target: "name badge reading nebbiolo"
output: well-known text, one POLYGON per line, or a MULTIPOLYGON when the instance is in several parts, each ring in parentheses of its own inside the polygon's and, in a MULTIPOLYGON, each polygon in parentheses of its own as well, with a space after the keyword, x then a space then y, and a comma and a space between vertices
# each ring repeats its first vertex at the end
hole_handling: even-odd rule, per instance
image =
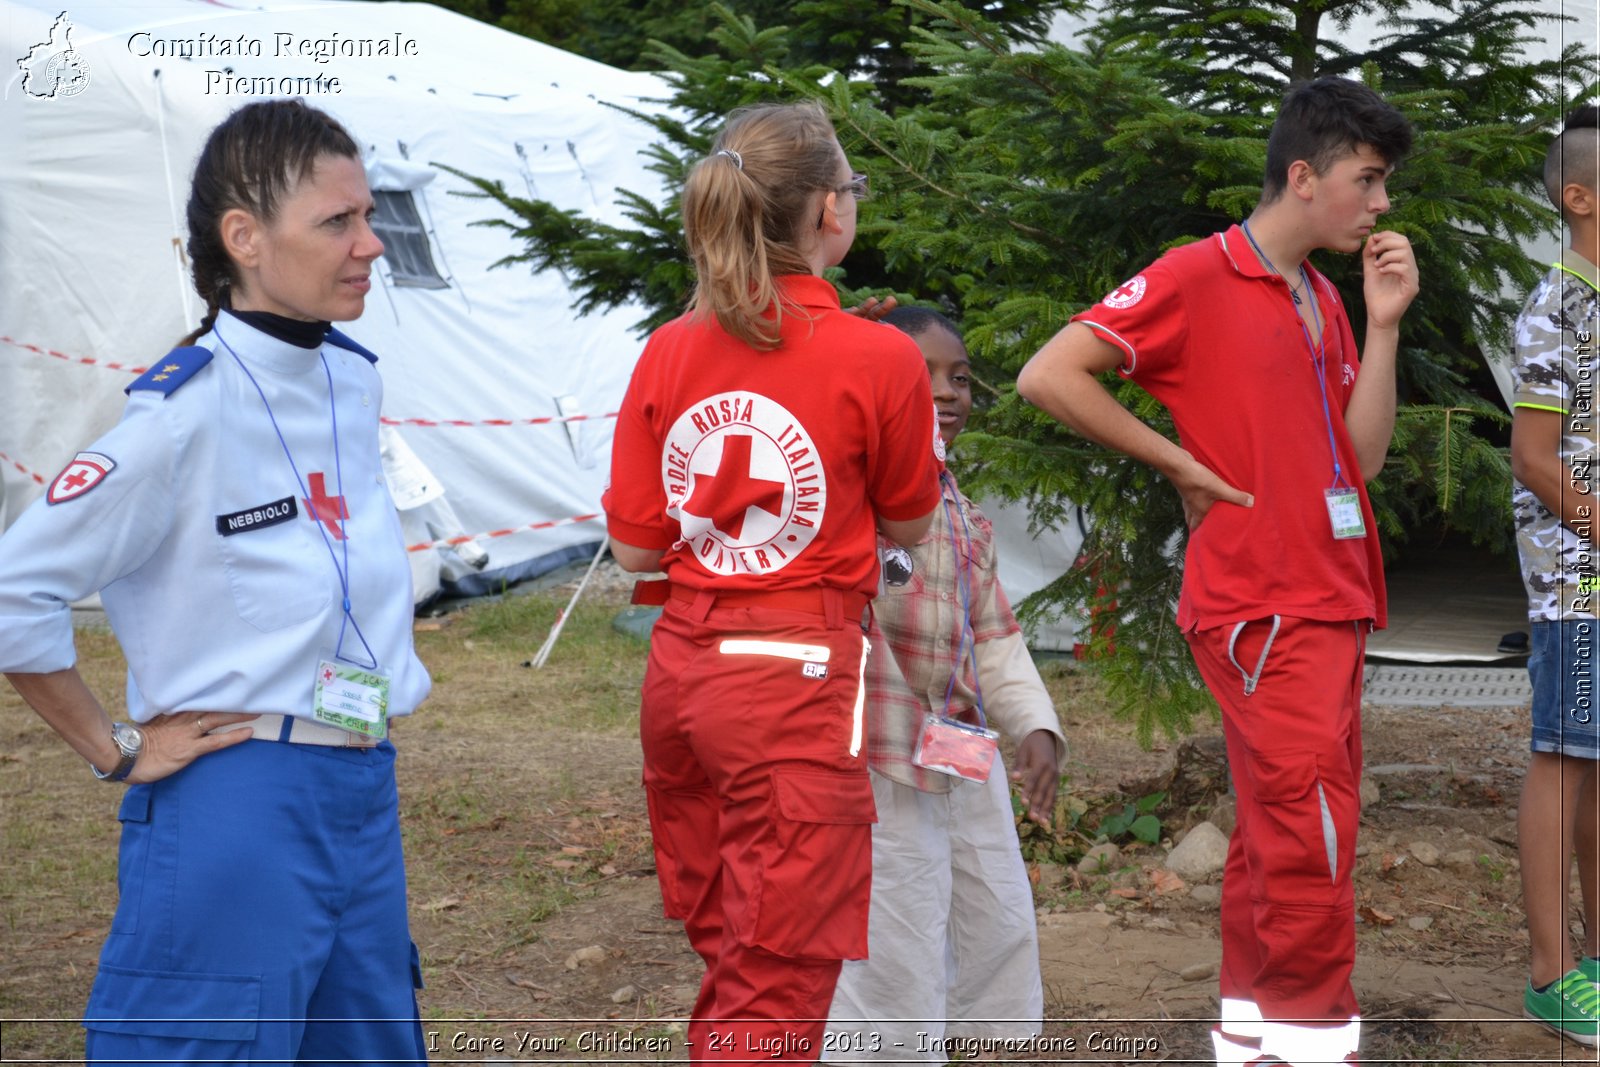
POLYGON ((1346 487, 1325 489, 1325 497, 1334 539, 1351 539, 1364 538, 1366 534, 1358 490, 1346 487))
POLYGON ((325 657, 318 665, 313 698, 313 715, 316 720, 348 731, 379 739, 385 739, 390 680, 387 672, 380 669, 367 669, 325 657))

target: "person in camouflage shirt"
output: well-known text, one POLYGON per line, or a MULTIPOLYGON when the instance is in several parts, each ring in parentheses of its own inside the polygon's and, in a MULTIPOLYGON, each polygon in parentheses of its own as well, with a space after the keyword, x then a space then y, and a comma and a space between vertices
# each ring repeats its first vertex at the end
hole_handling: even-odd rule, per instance
POLYGON ((1512 444, 1513 502, 1522 573, 1529 596, 1532 637, 1529 670, 1533 689, 1531 758, 1519 807, 1519 851, 1531 946, 1530 979, 1525 991, 1525 1014, 1570 1039, 1592 1046, 1600 1042, 1600 933, 1595 896, 1600 884, 1600 802, 1595 765, 1600 759, 1600 716, 1595 689, 1597 643, 1594 466, 1597 449, 1595 397, 1597 380, 1596 334, 1600 325, 1600 133, 1595 106, 1575 110, 1547 153, 1544 182, 1570 231, 1572 244, 1530 296, 1516 324, 1512 444), (1571 862, 1575 849, 1579 861, 1584 925, 1583 953, 1575 965, 1567 927, 1571 862))
MULTIPOLYGON (((1597 445, 1594 427, 1595 335, 1600 315, 1600 292, 1596 292, 1596 268, 1575 251, 1569 250, 1533 291, 1516 326, 1516 408, 1561 414, 1559 460, 1571 469, 1575 484, 1591 481, 1597 445)), ((1597 557, 1593 547, 1592 517, 1586 515, 1570 528, 1521 480, 1513 484, 1513 506, 1524 580, 1530 599, 1529 619, 1545 620, 1594 615, 1593 599, 1597 557)))

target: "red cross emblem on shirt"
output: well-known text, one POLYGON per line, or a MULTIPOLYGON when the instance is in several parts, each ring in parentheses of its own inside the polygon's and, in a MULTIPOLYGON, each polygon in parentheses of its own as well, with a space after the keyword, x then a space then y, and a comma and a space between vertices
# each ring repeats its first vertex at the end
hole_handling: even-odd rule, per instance
POLYGON ((753 506, 780 516, 786 483, 753 477, 751 473, 752 435, 725 435, 719 466, 715 473, 697 474, 692 494, 681 507, 689 513, 710 519, 731 538, 738 539, 742 534, 747 509, 753 506))
POLYGON ((1148 284, 1144 274, 1138 274, 1107 294, 1103 302, 1107 306, 1116 310, 1131 307, 1139 302, 1145 294, 1148 284))
POLYGON ((80 452, 48 487, 46 497, 48 504, 53 505, 84 495, 98 485, 116 466, 115 461, 103 454, 91 452, 80 452))
POLYGON ((309 474, 311 498, 302 498, 310 514, 325 525, 336 540, 343 540, 345 536, 339 521, 350 517, 343 496, 328 496, 325 484, 325 475, 320 472, 309 474))

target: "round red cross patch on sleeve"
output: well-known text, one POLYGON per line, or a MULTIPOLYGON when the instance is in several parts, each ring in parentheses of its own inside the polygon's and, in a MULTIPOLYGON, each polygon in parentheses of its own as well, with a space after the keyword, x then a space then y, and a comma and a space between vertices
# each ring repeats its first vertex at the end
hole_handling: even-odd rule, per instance
POLYGON ((103 481, 116 465, 111 458, 103 454, 91 452, 81 452, 74 458, 49 486, 46 495, 47 503, 54 505, 83 496, 103 481))
POLYGON ((1121 310, 1136 305, 1145 294, 1147 284, 1144 274, 1139 274, 1125 282, 1104 297, 1103 302, 1108 307, 1121 310))

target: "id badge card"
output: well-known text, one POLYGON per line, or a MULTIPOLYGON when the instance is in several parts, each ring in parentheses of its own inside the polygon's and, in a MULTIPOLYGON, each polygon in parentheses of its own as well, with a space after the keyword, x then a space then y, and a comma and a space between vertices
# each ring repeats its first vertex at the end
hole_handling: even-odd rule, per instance
POLYGON ((1325 499, 1334 539, 1358 539, 1366 536, 1359 492, 1353 487, 1325 489, 1325 499))
POLYGON ((313 716, 316 721, 354 733, 381 740, 386 737, 390 682, 389 672, 380 668, 369 669, 341 661, 328 654, 318 664, 313 695, 313 716))
POLYGON ((987 781, 998 751, 998 732, 929 714, 925 718, 913 755, 913 763, 921 768, 981 783, 987 781))

